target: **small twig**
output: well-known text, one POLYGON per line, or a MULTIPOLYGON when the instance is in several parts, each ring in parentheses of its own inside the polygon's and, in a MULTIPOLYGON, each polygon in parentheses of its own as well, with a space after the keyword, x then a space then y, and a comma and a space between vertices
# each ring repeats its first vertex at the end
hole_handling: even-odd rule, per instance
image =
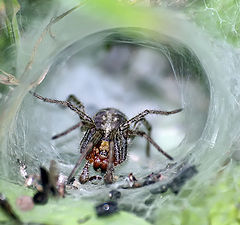
POLYGON ((56 37, 52 34, 51 30, 51 26, 56 23, 63 18, 82 5, 83 5, 84 1, 81 2, 81 3, 69 10, 59 16, 52 18, 48 25, 45 27, 40 36, 36 42, 33 48, 32 54, 29 61, 26 66, 22 75, 23 76, 30 70, 35 58, 37 50, 38 49, 40 44, 48 32, 52 38, 56 37))
POLYGON ((6 72, 0 69, 0 83, 7 85, 19 85, 19 81, 14 77, 16 76, 13 76, 13 75, 6 72))
POLYGON ((31 83, 30 89, 31 89, 39 85, 45 78, 49 70, 50 66, 48 66, 48 68, 44 70, 43 74, 40 76, 40 78, 35 81, 36 82, 31 83))
MULTIPOLYGON (((16 79, 13 75, 6 72, 0 69, 0 83, 7 85, 14 85, 16 86, 20 84, 19 80, 16 79)), ((49 66, 40 77, 40 78, 31 84, 30 88, 32 89, 32 88, 37 86, 38 85, 43 81, 47 74, 49 70, 49 66)))
MULTIPOLYGON (((45 27, 40 36, 37 40, 33 48, 32 54, 29 61, 26 66, 22 75, 23 76, 30 70, 35 58, 37 50, 38 50, 40 44, 48 32, 52 38, 55 38, 51 30, 51 26, 56 23, 69 14, 76 9, 83 5, 84 1, 81 2, 81 3, 67 11, 60 15, 54 18, 52 18, 48 25, 45 27)), ((13 75, 6 72, 0 69, 0 83, 7 85, 18 85, 21 83, 13 75)), ((49 66, 44 72, 40 78, 36 81, 31 84, 30 89, 38 85, 43 81, 47 74, 49 69, 49 66)))
POLYGON ((19 225, 23 224, 18 216, 15 212, 10 204, 6 198, 1 192, 0 194, 0 209, 2 209, 2 210, 8 218, 12 220, 12 222, 19 225))

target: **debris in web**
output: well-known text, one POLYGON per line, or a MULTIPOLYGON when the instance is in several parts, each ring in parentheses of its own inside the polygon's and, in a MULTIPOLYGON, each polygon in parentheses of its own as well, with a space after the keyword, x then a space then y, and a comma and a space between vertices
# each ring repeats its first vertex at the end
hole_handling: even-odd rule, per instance
MULTIPOLYGON (((35 205, 36 204, 42 204, 42 205, 47 203, 50 196, 57 197, 64 197, 65 195, 65 186, 67 177, 60 173, 59 173, 58 169, 57 164, 54 160, 51 160, 49 170, 45 169, 44 167, 40 167, 40 175, 36 174, 32 175, 28 175, 26 170, 27 166, 22 162, 18 159, 18 163, 20 163, 20 173, 25 179, 25 186, 30 187, 31 187, 37 190, 35 194, 32 199, 35 205)), ((19 205, 18 203, 20 209, 24 210, 31 209, 31 203, 27 197, 25 196, 26 197, 21 196, 18 200, 19 205), (26 202, 30 202, 28 206, 26 202)))
POLYGON ((14 211, 12 207, 5 196, 1 193, 0 194, 0 206, 5 215, 12 221, 17 224, 22 224, 22 223, 19 217, 14 211))

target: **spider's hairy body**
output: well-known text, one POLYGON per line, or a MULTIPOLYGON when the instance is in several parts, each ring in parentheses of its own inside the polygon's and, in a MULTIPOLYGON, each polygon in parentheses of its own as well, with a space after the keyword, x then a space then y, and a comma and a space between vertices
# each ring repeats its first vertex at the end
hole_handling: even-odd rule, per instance
MULTIPOLYGON (((91 165, 92 163, 95 170, 101 169, 102 173, 106 171, 108 167, 109 160, 110 144, 110 140, 113 140, 115 132, 119 129, 120 125, 126 122, 127 120, 126 116, 120 111, 116 109, 112 108, 106 108, 97 112, 93 118, 95 124, 95 128, 89 134, 87 131, 86 135, 83 139, 81 146, 86 144, 86 140, 90 140, 93 135, 99 132, 101 137, 99 141, 93 146, 92 150, 85 158, 91 165)), ((124 145, 124 149, 115 142, 113 153, 113 162, 114 166, 115 166, 123 162, 127 154, 127 145, 124 145), (119 157, 122 155, 124 158, 119 157)), ((127 137, 121 137, 124 139, 121 141, 127 143, 127 137)), ((83 149, 85 148, 80 148, 83 149)))
POLYGON ((120 127, 120 125, 126 122, 127 120, 126 116, 120 111, 114 108, 106 108, 97 112, 93 119, 97 130, 101 130, 104 134, 105 138, 109 138, 109 135, 120 127))
POLYGON ((128 139, 138 136, 144 137, 147 141, 146 152, 148 157, 150 148, 149 144, 151 144, 161 153, 170 160, 174 160, 169 154, 162 150, 160 146, 151 138, 151 125, 145 117, 150 114, 167 115, 175 114, 182 111, 182 108, 170 111, 152 110, 147 109, 133 117, 129 120, 120 110, 113 108, 108 108, 102 109, 96 113, 94 117, 92 118, 86 114, 84 106, 74 95, 70 95, 67 101, 64 101, 53 99, 43 97, 35 93, 31 93, 37 98, 45 102, 58 104, 67 107, 77 113, 81 121, 63 132, 52 137, 53 140, 69 133, 76 128, 81 127, 86 131, 80 143, 80 150, 81 156, 70 174, 67 181, 70 182, 76 171, 83 161, 86 160, 86 162, 79 179, 81 183, 85 183, 91 179, 89 176, 89 167, 92 163, 95 170, 100 170, 105 173, 104 178, 105 183, 113 183, 113 175, 114 167, 125 161, 127 156, 127 143, 128 139), (140 130, 138 125, 142 124, 146 128, 147 132, 140 130))

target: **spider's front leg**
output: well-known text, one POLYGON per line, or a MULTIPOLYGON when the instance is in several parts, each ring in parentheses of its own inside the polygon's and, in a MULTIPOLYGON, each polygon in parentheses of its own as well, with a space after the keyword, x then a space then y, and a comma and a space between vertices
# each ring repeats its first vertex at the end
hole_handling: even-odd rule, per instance
POLYGON ((85 112, 85 107, 81 101, 79 100, 78 99, 75 95, 72 94, 68 96, 67 101, 75 104, 81 111, 85 112))
POLYGON ((69 108, 73 111, 79 115, 80 119, 84 122, 94 124, 94 123, 91 117, 90 118, 87 114, 77 107, 70 102, 68 101, 64 101, 53 99, 47 98, 40 95, 34 92, 30 91, 31 94, 35 97, 45 102, 57 104, 68 107, 69 108))
POLYGON ((69 108, 78 114, 81 121, 75 125, 62 132, 58 134, 53 136, 52 139, 56 139, 69 133, 75 129, 79 127, 80 127, 84 130, 89 128, 94 127, 94 123, 92 119, 84 112, 84 108, 83 104, 79 101, 77 99, 74 95, 70 95, 68 98, 69 101, 62 101, 54 99, 47 98, 37 94, 38 93, 32 92, 30 91, 31 94, 37 98, 45 102, 58 104, 69 108), (77 105, 76 106, 71 103, 72 102, 73 102, 77 105))
POLYGON ((114 145, 113 141, 110 141, 109 154, 109 161, 106 173, 104 177, 104 182, 107 184, 112 184, 114 182, 114 178, 113 174, 114 170, 114 145))
POLYGON ((86 183, 89 179, 89 169, 90 163, 87 161, 85 165, 79 178, 79 182, 82 184, 86 183))
POLYGON ((134 124, 138 123, 138 122, 143 120, 145 117, 146 116, 149 114, 166 115, 166 116, 168 115, 175 114, 182 111, 184 109, 180 108, 182 109, 179 109, 171 111, 152 110, 149 110, 147 109, 140 113, 128 120, 124 123, 121 125, 119 129, 123 131, 124 130, 128 129, 132 124, 134 124))
POLYGON ((72 181, 71 180, 75 174, 76 172, 76 171, 81 164, 82 162, 90 151, 91 151, 93 144, 91 141, 87 146, 85 150, 80 156, 77 162, 71 172, 69 176, 68 177, 67 182, 68 184, 72 181))

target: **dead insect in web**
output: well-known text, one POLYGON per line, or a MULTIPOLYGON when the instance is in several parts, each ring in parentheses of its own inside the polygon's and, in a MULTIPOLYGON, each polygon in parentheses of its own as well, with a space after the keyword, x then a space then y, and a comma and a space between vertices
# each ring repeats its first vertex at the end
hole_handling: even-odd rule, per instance
POLYGON ((181 189, 185 183, 195 175, 196 175, 198 171, 197 170, 195 165, 191 165, 193 166, 189 166, 181 168, 181 170, 177 172, 174 178, 166 183, 162 184, 157 188, 151 190, 149 191, 153 194, 158 194, 165 193, 169 188, 174 194, 178 194, 181 189))
MULTIPOLYGON (((35 204, 42 204, 42 205, 47 203, 48 201, 48 197, 51 191, 50 187, 49 174, 47 170, 45 168, 41 167, 40 169, 41 177, 42 190, 37 192, 33 197, 33 200, 35 204)), ((55 194, 55 191, 54 192, 55 194)))
POLYGON ((53 159, 50 164, 50 167, 48 172, 44 167, 40 167, 40 175, 41 179, 40 179, 42 187, 42 190, 40 190, 34 195, 33 200, 35 204, 46 204, 48 201, 49 195, 51 195, 55 197, 57 196, 64 197, 65 189, 65 182, 64 178, 60 175, 59 175, 56 163, 53 159))
POLYGON ((186 168, 185 168, 178 173, 177 175, 172 181, 169 186, 170 186, 171 191, 175 194, 178 194, 182 187, 186 182, 186 181, 190 179, 195 175, 196 175, 198 171, 197 172, 196 166, 192 165, 194 166, 190 166, 186 168))
POLYGON ((126 179, 127 185, 124 185, 120 187, 124 189, 137 188, 141 188, 141 187, 150 185, 160 181, 160 180, 164 179, 164 175, 163 177, 161 173, 152 173, 149 175, 145 177, 140 179, 141 180, 136 179, 136 177, 132 174, 134 173, 130 173, 126 179))
POLYGON ((76 171, 84 159, 86 163, 81 174, 79 179, 80 183, 86 183, 89 179, 89 167, 92 163, 95 170, 101 170, 101 172, 105 173, 104 178, 105 183, 112 183, 114 179, 113 176, 114 167, 125 161, 127 156, 127 151, 128 139, 138 136, 144 137, 147 141, 146 151, 149 156, 150 143, 151 144, 166 157, 170 160, 174 160, 169 154, 162 150, 160 146, 151 138, 151 126, 145 117, 149 114, 166 115, 175 114, 182 111, 182 109, 172 110, 174 111, 146 110, 129 119, 120 111, 114 108, 108 108, 102 109, 96 113, 94 117, 92 118, 86 114, 82 103, 74 96, 70 95, 67 101, 63 101, 46 98, 31 92, 36 97, 44 102, 53 103, 65 106, 69 108, 79 115, 80 122, 61 133, 51 139, 55 139, 67 134, 78 127, 82 127, 86 132, 80 144, 80 150, 81 156, 70 174, 67 181, 70 182, 76 171), (144 125, 148 131, 148 132, 141 131, 138 126, 140 123, 144 125))

